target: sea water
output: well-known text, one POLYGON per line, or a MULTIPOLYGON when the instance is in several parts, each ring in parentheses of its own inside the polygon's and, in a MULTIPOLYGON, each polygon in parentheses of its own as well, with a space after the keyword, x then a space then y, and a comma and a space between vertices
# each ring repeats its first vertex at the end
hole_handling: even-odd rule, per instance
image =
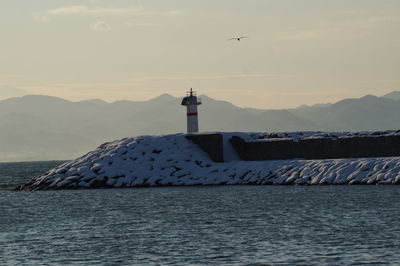
MULTIPOLYGON (((195 264, 229 265, 260 264, 396 264, 400 264, 400 186, 205 186, 178 187, 22 192, 0 190, 0 265, 22 265, 26 264, 71 265, 81 264, 90 265, 195 264)), ((37 162, 33 163, 0 163, 0 183, 15 185, 43 173, 61 162, 37 162)))

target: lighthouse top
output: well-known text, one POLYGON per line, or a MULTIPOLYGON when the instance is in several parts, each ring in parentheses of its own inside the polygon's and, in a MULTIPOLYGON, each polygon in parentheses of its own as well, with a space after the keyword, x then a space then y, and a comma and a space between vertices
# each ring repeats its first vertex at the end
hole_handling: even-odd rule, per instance
POLYGON ((193 105, 200 105, 201 103, 201 99, 199 98, 197 98, 196 92, 192 90, 192 88, 186 93, 186 97, 183 98, 181 105, 186 105, 184 106, 193 105))

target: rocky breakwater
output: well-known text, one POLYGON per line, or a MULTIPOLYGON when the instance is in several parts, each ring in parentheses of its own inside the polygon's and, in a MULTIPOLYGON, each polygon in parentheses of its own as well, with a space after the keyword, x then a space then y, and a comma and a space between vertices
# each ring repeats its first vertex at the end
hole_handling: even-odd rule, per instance
MULTIPOLYGON (((95 150, 83 156, 52 169, 43 175, 35 178, 26 183, 19 186, 16 190, 49 190, 95 188, 114 188, 156 186, 211 185, 220 185, 224 184, 233 185, 313 185, 336 184, 400 184, 400 157, 343 159, 311 160, 289 160, 249 161, 235 160, 227 162, 215 162, 209 158, 208 154, 190 140, 183 134, 161 136, 143 136, 132 138, 127 138, 103 144, 95 150)), ((242 133, 219 133, 225 139, 237 135, 244 139, 260 138, 258 134, 242 133)))

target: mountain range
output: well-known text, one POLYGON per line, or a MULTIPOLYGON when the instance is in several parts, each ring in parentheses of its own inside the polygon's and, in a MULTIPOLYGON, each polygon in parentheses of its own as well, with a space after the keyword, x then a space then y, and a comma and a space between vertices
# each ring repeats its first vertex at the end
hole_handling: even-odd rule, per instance
MULTIPOLYGON (((97 99, 74 102, 55 97, 40 95, 29 95, 0 100, 0 161, 54 160, 75 158, 105 142, 120 138, 141 135, 153 135, 186 132, 186 115, 185 108, 179 104, 182 99, 164 94, 148 101, 118 101, 110 103, 97 99)), ((400 91, 395 91, 380 97, 369 95, 360 98, 346 99, 333 104, 319 104, 311 106, 303 105, 293 109, 267 110, 248 108, 241 108, 225 101, 216 100, 206 96, 201 96, 203 104, 199 108, 199 122, 201 131, 303 131, 307 130, 318 131, 371 131, 395 129, 400 128, 400 91)))

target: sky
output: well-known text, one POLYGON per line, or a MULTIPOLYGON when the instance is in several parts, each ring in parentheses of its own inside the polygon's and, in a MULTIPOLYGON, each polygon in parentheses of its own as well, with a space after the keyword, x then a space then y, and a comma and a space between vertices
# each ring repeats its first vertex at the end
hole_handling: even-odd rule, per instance
POLYGON ((187 90, 191 88, 210 97, 231 102, 238 106, 268 109, 295 107, 302 104, 310 104, 335 102, 344 98, 360 97, 367 94, 380 95, 400 89, 400 1, 394 0, 148 0, 0 0, 0 99, 27 94, 42 94, 60 97, 74 101, 97 98, 108 101, 125 100, 143 101, 165 93, 175 96, 184 96, 187 90), (237 36, 249 37, 238 41, 228 39, 237 36))

